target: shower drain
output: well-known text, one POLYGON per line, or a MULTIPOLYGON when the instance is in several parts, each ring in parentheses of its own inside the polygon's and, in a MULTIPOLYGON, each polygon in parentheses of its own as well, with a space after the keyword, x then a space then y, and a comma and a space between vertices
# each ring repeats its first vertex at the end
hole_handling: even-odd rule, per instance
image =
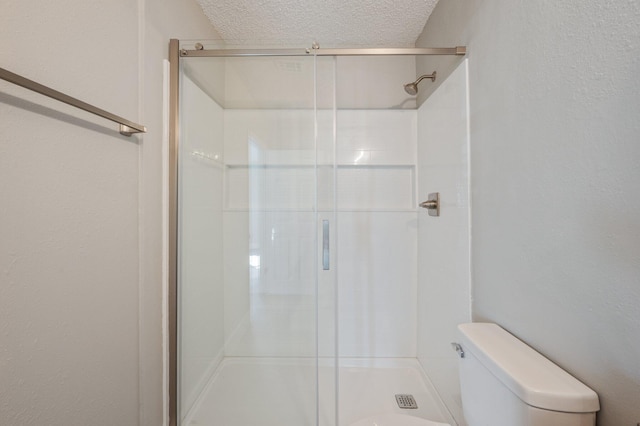
POLYGON ((417 409, 418 407, 413 395, 409 394, 396 394, 395 397, 399 408, 404 409, 417 409))

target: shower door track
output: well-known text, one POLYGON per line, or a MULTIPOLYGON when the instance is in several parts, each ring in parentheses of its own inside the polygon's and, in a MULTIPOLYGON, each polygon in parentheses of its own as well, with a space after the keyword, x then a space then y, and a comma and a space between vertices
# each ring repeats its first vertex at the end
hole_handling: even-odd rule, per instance
POLYGON ((374 56, 383 55, 387 56, 408 55, 457 55, 462 56, 466 54, 466 46, 460 46, 449 48, 356 48, 324 49, 318 48, 296 49, 204 49, 201 43, 197 43, 197 48, 192 50, 184 49, 180 49, 179 53, 181 57, 249 57, 272 56, 374 56))
POLYGON ((320 49, 315 43, 311 49, 205 49, 201 43, 194 43, 195 50, 180 49, 180 40, 171 38, 169 46, 169 121, 168 208, 168 247, 167 251, 168 307, 168 349, 168 369, 167 373, 168 389, 168 406, 169 426, 177 426, 178 422, 177 396, 178 386, 178 366, 177 362, 178 348, 178 291, 177 287, 178 279, 178 174, 179 131, 179 78, 181 57, 247 57, 270 56, 352 56, 441 55, 462 56, 466 55, 466 46, 460 46, 449 48, 361 48, 339 49, 320 49))

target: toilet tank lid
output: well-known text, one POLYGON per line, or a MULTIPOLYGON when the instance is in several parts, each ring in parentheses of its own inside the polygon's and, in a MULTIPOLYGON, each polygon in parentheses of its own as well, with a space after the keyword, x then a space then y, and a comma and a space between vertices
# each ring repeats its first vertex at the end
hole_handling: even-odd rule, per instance
POLYGON ((523 401, 530 406, 548 410, 579 413, 596 412, 600 408, 597 394, 591 389, 549 360, 496 324, 488 323, 467 323, 458 326, 462 339, 461 343, 464 350, 470 352, 498 379, 523 401))

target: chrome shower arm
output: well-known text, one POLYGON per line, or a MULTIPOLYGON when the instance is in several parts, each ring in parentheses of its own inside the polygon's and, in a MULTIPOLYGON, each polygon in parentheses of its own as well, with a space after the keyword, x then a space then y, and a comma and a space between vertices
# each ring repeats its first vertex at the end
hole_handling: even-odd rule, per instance
POLYGON ((432 72, 434 73, 428 75, 426 74, 419 77, 414 83, 416 85, 424 79, 427 78, 429 78, 433 81, 431 82, 435 82, 436 76, 436 71, 432 72))

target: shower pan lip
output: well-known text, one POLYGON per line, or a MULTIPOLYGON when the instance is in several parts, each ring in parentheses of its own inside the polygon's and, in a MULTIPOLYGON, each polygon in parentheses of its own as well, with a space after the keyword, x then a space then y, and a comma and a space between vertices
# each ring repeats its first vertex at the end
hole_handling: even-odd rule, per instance
POLYGON ((350 424, 349 426, 452 426, 448 423, 444 423, 431 420, 420 417, 405 414, 389 413, 376 415, 362 419, 350 424))
MULTIPOLYGON (((346 358, 340 360, 340 385, 349 391, 341 396, 339 404, 343 407, 338 424, 346 426, 440 426, 454 426, 456 422, 440 399, 417 359, 405 358, 346 358), (405 390, 415 395, 420 405, 419 409, 406 414, 397 411, 391 389, 405 390)), ((259 421, 247 421, 263 410, 256 418, 264 418, 264 407, 277 407, 284 412, 274 415, 285 425, 299 425, 303 422, 292 422, 290 417, 296 417, 287 406, 274 403, 281 400, 296 401, 299 396, 294 387, 285 386, 277 392, 273 392, 274 384, 267 377, 275 378, 281 383, 286 383, 306 369, 314 370, 318 361, 323 382, 333 375, 332 370, 337 367, 330 359, 322 358, 317 361, 311 358, 237 357, 225 357, 204 386, 204 391, 200 394, 186 414, 182 424, 189 424, 193 419, 208 424, 217 424, 214 419, 221 418, 226 410, 234 416, 234 421, 230 421, 230 425, 255 425, 259 421), (268 401, 266 405, 256 405, 250 413, 237 413, 242 419, 235 417, 233 404, 228 402, 240 400, 247 406, 253 406, 256 401, 268 401), (226 391, 219 383, 232 381, 236 387, 236 393, 226 391), (238 393, 237 389, 252 388, 252 394, 238 393), (288 415, 290 420, 283 420, 288 415)), ((332 392, 324 386, 323 400, 331 399, 332 392)))

